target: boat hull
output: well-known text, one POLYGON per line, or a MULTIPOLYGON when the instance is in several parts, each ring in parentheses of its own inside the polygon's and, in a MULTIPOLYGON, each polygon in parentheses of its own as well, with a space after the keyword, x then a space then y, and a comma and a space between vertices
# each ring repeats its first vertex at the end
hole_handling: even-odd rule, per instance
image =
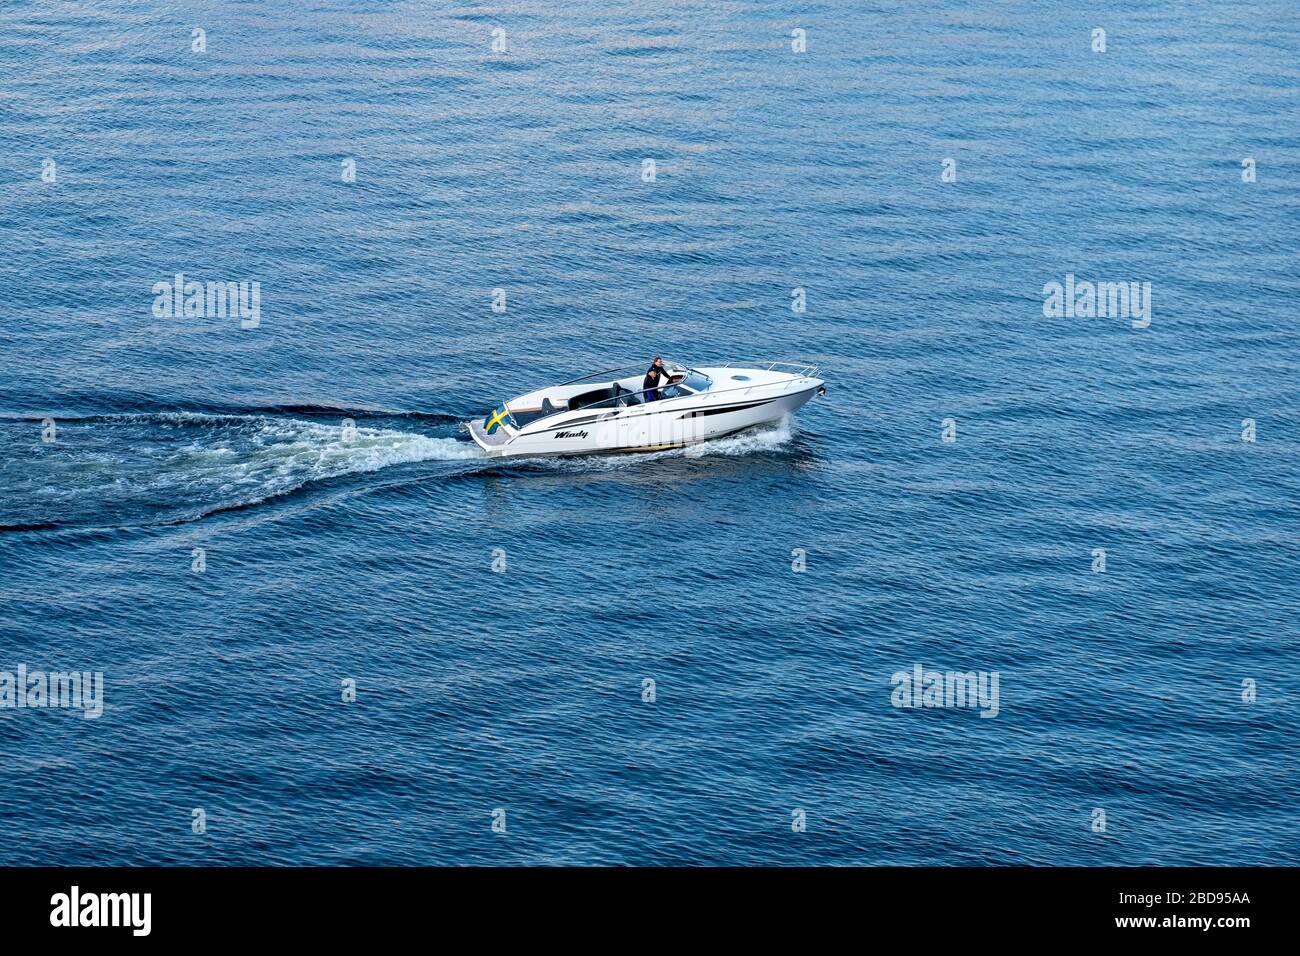
POLYGON ((686 447, 782 419, 797 410, 813 397, 821 383, 815 380, 807 388, 775 394, 719 395, 716 401, 683 405, 673 402, 656 403, 571 417, 550 427, 524 431, 504 443, 491 445, 471 429, 471 434, 487 455, 493 457, 569 456, 626 453, 644 453, 686 447))

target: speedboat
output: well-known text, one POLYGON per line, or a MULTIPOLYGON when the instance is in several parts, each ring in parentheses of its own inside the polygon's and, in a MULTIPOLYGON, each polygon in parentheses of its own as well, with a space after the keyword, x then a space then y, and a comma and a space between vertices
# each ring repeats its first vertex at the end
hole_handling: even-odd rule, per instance
POLYGON ((730 364, 698 368, 664 362, 667 377, 657 389, 642 388, 646 365, 608 370, 524 394, 503 403, 485 417, 462 426, 486 454, 494 457, 582 455, 616 452, 649 452, 683 447, 782 419, 825 390, 816 366, 774 362, 745 368, 730 364))

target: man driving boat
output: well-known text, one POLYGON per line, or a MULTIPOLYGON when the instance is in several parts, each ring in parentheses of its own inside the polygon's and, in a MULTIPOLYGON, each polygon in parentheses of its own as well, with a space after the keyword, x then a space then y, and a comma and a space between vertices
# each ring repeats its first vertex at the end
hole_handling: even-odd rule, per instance
POLYGON ((658 390, 668 378, 667 370, 663 366, 662 357, 656 356, 646 374, 642 387, 645 392, 644 399, 648 402, 660 399, 658 390))

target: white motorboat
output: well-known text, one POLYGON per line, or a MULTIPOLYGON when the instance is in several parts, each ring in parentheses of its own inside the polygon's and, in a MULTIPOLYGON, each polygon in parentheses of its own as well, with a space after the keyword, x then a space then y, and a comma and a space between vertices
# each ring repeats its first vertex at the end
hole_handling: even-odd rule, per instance
POLYGON ((668 378, 656 389, 642 388, 647 365, 608 370, 524 394, 503 403, 482 419, 463 425, 483 451, 494 457, 584 455, 614 452, 648 452, 682 447, 779 420, 804 405, 815 394, 826 394, 816 366, 774 362, 746 368, 732 365, 696 368, 664 362, 668 378))

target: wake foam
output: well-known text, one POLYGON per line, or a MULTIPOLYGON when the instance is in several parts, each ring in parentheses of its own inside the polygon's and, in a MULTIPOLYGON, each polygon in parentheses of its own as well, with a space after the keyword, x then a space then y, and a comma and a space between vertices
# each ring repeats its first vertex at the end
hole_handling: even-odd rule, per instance
POLYGON ((788 417, 775 424, 689 446, 679 452, 685 457, 700 458, 715 455, 737 456, 778 450, 789 444, 794 438, 794 429, 791 421, 788 417))
POLYGON ((258 415, 170 412, 111 415, 58 421, 56 441, 44 444, 20 426, 0 429, 0 451, 12 461, 4 476, 0 526, 11 530, 32 526, 110 523, 170 523, 255 504, 296 491, 311 483, 413 463, 471 460, 484 457, 475 444, 454 438, 360 425, 355 426, 258 415))

